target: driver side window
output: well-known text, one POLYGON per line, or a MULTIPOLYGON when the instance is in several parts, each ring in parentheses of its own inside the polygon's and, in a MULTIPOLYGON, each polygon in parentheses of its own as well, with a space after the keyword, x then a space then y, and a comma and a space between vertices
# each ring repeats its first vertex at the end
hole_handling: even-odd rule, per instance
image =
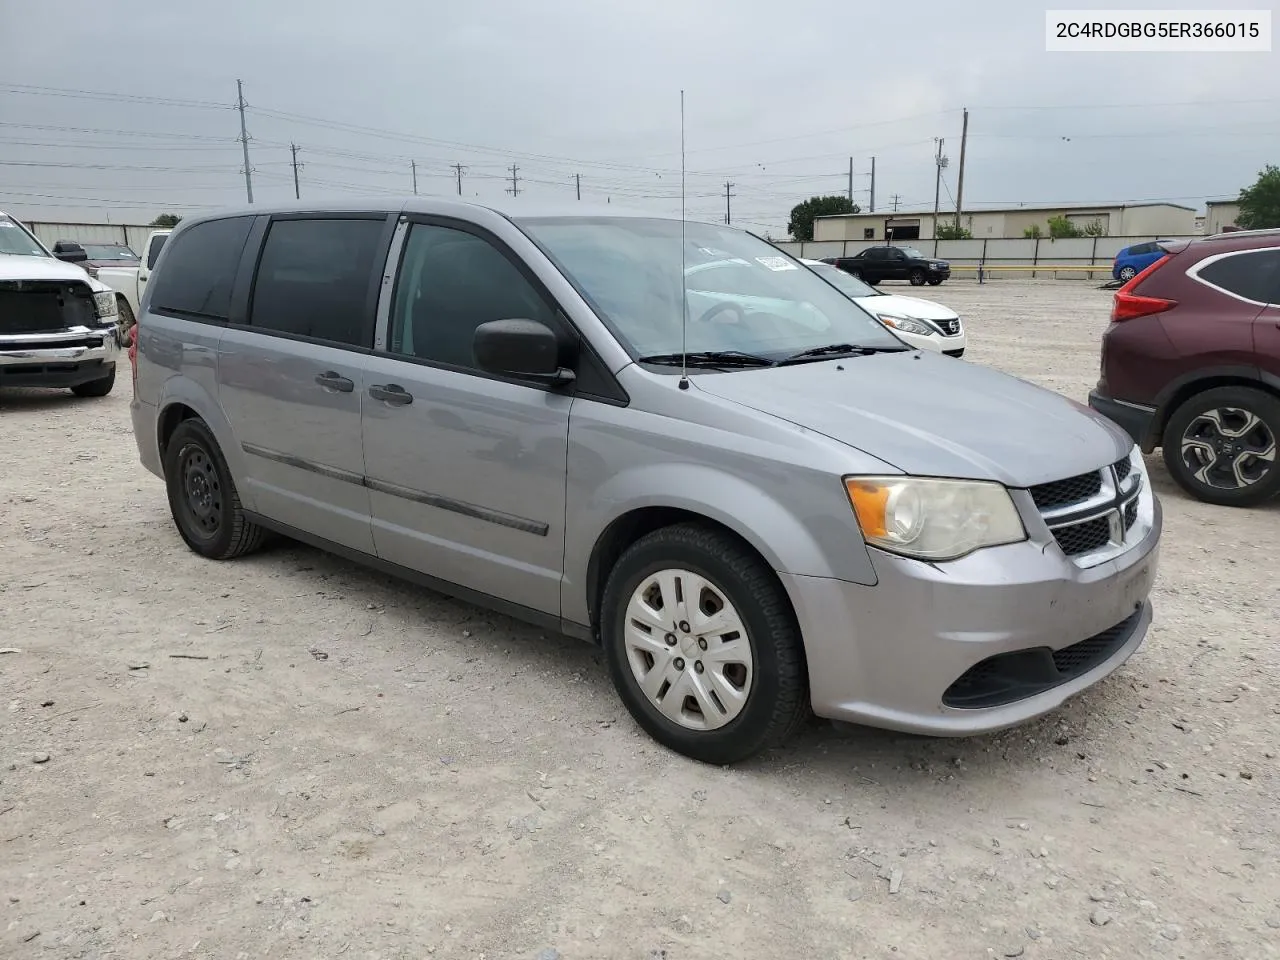
POLYGON ((480 324, 499 319, 529 319, 558 330, 555 311, 509 259, 485 238, 454 228, 419 223, 410 226, 399 271, 390 322, 387 350, 392 353, 461 368, 478 369, 473 352, 474 332, 480 324))

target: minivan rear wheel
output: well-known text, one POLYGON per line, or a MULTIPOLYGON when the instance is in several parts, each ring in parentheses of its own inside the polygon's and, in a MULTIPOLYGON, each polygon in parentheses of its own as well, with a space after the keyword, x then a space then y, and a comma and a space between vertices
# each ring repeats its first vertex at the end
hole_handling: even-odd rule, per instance
POLYGON ((232 559, 259 548, 265 540, 266 531, 245 516, 227 464, 212 432, 202 419, 193 418, 182 421, 174 430, 165 451, 164 471, 171 513, 180 535, 193 551, 207 558, 219 560, 232 559))
POLYGON ((636 722, 658 742, 693 759, 716 764, 734 763, 784 741, 809 714, 807 676, 798 626, 786 595, 774 572, 751 550, 726 532, 695 524, 681 524, 654 531, 624 551, 607 579, 601 611, 602 639, 615 688, 636 722))
POLYGON ((1248 387, 1228 386, 1207 390, 1188 399, 1171 414, 1162 439, 1162 455, 1174 480, 1195 498, 1216 505, 1245 507, 1257 505, 1280 493, 1280 467, 1277 463, 1277 439, 1280 435, 1280 400, 1268 393, 1248 387))

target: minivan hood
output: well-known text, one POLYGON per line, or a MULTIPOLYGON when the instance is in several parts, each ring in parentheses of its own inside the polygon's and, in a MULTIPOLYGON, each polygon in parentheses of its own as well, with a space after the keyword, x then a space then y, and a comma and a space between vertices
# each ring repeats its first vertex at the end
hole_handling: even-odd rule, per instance
POLYGON ((1134 443, 1121 429, 1095 412, 1060 395, 987 368, 935 354, 905 352, 696 376, 694 383, 705 392, 816 431, 913 475, 999 481, 1009 487, 1024 487, 1081 474, 1119 460, 1129 453, 1134 443))
POLYGON ((90 279, 85 271, 78 266, 48 257, 0 255, 0 280, 68 280, 86 282, 90 279))

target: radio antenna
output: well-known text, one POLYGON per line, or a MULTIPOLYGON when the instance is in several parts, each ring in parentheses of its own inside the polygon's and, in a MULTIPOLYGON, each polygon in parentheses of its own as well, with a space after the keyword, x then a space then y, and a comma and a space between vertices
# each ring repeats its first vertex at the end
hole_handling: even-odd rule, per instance
POLYGON ((681 182, 681 269, 682 311, 681 378, 678 389, 687 390, 689 386, 687 374, 687 329, 688 313, 686 263, 687 252, 686 245, 686 200, 685 119, 684 92, 681 88, 680 95, 681 182))

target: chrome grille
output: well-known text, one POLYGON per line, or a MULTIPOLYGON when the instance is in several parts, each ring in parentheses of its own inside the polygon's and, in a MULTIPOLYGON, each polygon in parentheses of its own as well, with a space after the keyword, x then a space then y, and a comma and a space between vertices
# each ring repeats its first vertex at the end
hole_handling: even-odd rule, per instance
POLYGON ((959 334, 961 329, 961 324, 958 318, 946 319, 933 321, 940 330, 944 336, 955 336, 959 334))
POLYGON ((1099 470, 1031 487, 1029 493, 1063 553, 1081 566, 1100 559, 1099 555, 1122 546, 1138 519, 1142 474, 1134 473, 1130 459, 1126 458, 1099 470))

